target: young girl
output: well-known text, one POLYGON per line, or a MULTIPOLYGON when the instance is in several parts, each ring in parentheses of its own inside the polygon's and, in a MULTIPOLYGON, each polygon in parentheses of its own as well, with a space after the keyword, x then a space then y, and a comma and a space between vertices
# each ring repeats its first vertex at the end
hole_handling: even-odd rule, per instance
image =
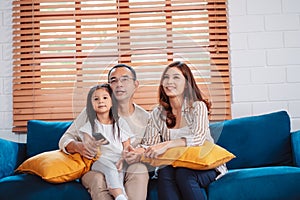
POLYGON ((128 125, 125 121, 118 117, 117 108, 110 86, 107 84, 93 86, 90 90, 87 97, 87 103, 86 108, 87 110, 88 122, 79 129, 83 141, 87 146, 90 139, 95 140, 100 133, 106 138, 98 141, 101 154, 98 160, 92 165, 91 170, 98 171, 104 174, 108 188, 112 196, 117 200, 123 200, 127 199, 123 184, 123 161, 121 157, 122 150, 126 148, 130 145, 130 138, 133 136, 128 125))

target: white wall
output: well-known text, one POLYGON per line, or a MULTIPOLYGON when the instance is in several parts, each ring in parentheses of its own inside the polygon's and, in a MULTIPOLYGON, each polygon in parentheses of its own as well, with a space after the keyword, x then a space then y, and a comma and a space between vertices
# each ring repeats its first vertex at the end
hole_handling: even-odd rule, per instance
POLYGON ((300 0, 229 0, 228 4, 229 12, 230 53, 231 57, 232 102, 232 117, 234 118, 271 112, 279 110, 287 110, 292 120, 292 130, 296 130, 300 129, 300 0))
MULTIPOLYGON (((287 110, 292 120, 292 130, 300 129, 300 0, 228 0, 229 16, 229 30, 231 65, 232 89, 232 114, 233 118, 260 114, 272 112, 279 110, 287 110)), ((0 0, 0 111, 0 137, 16 141, 24 142, 27 135, 18 135, 11 133, 12 119, 12 41, 11 15, 12 0, 0 0)))
POLYGON ((11 133, 12 121, 12 0, 0 0, 0 137, 16 141, 21 141, 22 139, 20 137, 24 138, 24 136, 21 136, 11 133))

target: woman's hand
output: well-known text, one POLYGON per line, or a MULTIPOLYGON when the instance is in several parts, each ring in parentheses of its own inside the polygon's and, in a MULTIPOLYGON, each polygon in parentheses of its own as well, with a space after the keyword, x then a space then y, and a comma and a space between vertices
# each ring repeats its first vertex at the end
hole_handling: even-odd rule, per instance
POLYGON ((144 154, 145 157, 150 158, 156 158, 160 155, 166 152, 166 151, 169 147, 169 141, 161 143, 148 147, 145 151, 144 154))
POLYGON ((151 146, 147 148, 144 154, 145 157, 148 158, 156 158, 160 155, 164 153, 170 148, 182 146, 186 146, 186 140, 183 138, 180 139, 172 140, 156 144, 156 145, 151 146))

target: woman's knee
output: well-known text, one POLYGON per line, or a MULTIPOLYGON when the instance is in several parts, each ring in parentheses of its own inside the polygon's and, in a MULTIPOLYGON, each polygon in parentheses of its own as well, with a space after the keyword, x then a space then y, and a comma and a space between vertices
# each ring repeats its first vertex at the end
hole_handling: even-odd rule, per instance
POLYGON ((194 179, 195 177, 194 171, 190 169, 186 168, 177 168, 175 176, 176 182, 180 182, 179 183, 184 181, 194 179))
POLYGON ((214 169, 210 170, 196 170, 185 168, 178 168, 178 169, 176 172, 176 181, 178 185, 188 185, 188 184, 192 185, 196 184, 200 186, 201 187, 207 187, 210 183, 214 181, 217 175, 216 171, 214 169))

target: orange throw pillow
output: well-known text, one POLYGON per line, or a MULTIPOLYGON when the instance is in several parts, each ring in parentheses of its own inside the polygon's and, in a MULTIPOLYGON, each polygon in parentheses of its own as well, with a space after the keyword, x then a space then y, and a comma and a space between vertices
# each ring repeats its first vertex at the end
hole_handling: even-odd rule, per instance
POLYGON ((39 154, 28 159, 21 164, 16 170, 16 172, 29 173, 34 174, 39 176, 43 179, 49 182, 54 183, 61 183, 71 181, 79 178, 88 171, 89 171, 92 164, 97 158, 90 160, 83 157, 78 153, 72 154, 67 154, 59 150, 53 150, 55 151, 50 151, 39 154))
POLYGON ((222 147, 216 144, 207 141, 203 145, 199 146, 181 147, 169 148, 166 152, 155 159, 147 158, 142 155, 141 161, 149 164, 153 166, 170 165, 174 167, 184 167, 197 170, 203 170, 212 169, 217 167, 229 161, 236 156, 222 147))

